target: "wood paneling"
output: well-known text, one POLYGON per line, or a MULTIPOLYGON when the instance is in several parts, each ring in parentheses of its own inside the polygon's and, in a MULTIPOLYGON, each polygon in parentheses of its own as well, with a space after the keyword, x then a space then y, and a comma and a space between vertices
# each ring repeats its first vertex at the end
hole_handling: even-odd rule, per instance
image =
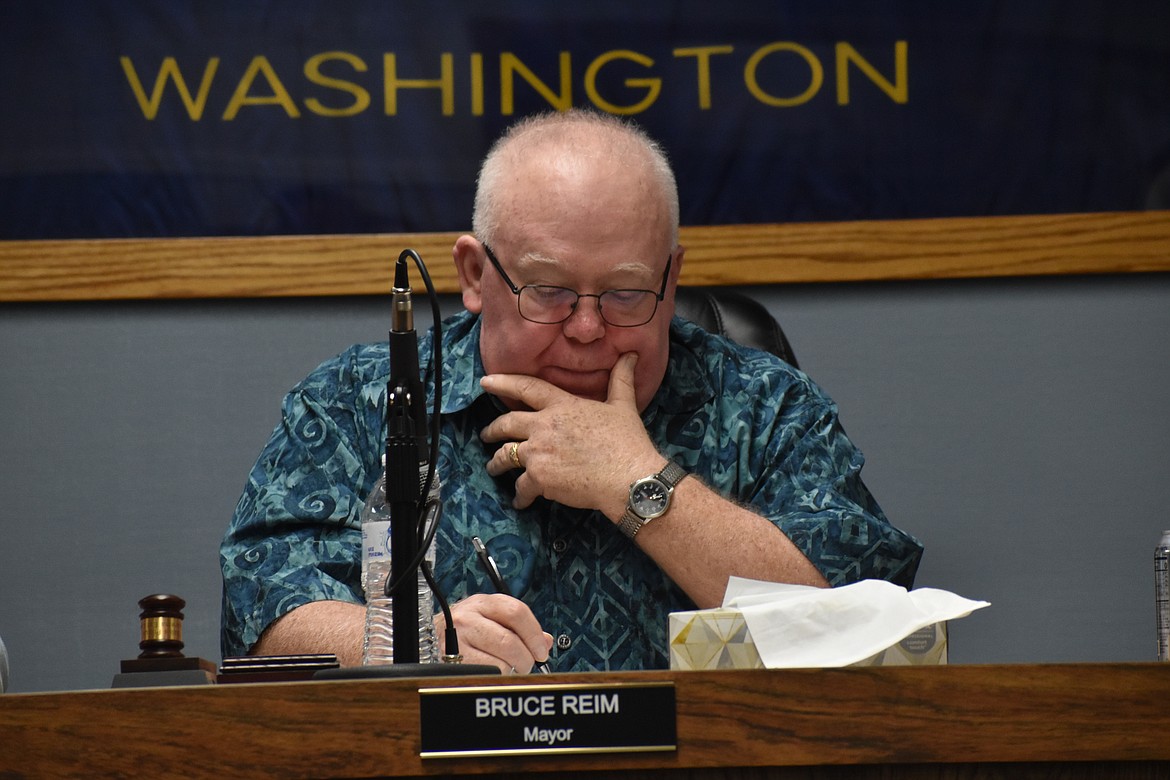
MULTIPOLYGON (((682 229, 682 242, 687 250, 682 282, 691 285, 726 285, 1148 272, 1170 270, 1170 211, 1031 216, 692 227, 682 229)), ((420 252, 439 291, 454 292, 459 288, 449 250, 459 233, 427 233, 220 238, 122 239, 0 242, 0 301, 106 300, 172 298, 231 298, 386 294, 393 261, 406 246, 420 252)))

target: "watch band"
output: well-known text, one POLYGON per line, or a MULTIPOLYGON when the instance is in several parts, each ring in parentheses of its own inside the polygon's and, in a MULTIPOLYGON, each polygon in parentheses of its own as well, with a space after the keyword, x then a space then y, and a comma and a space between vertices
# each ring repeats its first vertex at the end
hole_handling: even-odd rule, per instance
POLYGON ((672 460, 668 460, 666 465, 658 475, 658 476, 671 490, 688 474, 682 467, 672 460))
MULTIPOLYGON (((652 518, 645 518, 635 513, 632 505, 627 505, 626 509, 618 523, 619 528, 630 540, 634 539, 643 526, 649 523, 652 518)), ((673 492, 674 487, 688 474, 683 468, 672 460, 668 460, 663 469, 653 477, 665 484, 668 490, 668 495, 673 492)))
POLYGON ((643 526, 647 521, 635 514, 631 508, 627 506, 625 511, 619 522, 619 528, 630 540, 634 539, 643 526))

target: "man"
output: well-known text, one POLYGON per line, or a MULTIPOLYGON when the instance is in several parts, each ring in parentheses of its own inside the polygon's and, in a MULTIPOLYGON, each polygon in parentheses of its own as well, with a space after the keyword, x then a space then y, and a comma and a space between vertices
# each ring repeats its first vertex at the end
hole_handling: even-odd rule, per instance
MULTIPOLYGON (((616 117, 575 111, 538 117, 514 126, 491 150, 479 174, 472 234, 459 237, 453 250, 466 309, 444 325, 443 429, 439 467, 444 483, 436 576, 451 601, 464 660, 524 673, 548 658, 553 671, 665 667, 668 612, 719 605, 730 575, 821 586, 878 576, 911 586, 921 552, 919 543, 890 525, 858 476, 863 459, 841 431, 834 406, 806 377, 772 356, 735 346, 671 315, 684 252, 678 241, 678 203, 673 173, 657 145, 616 117), (495 593, 476 561, 470 537, 479 536, 498 560, 515 598, 495 593)), ((317 370, 285 399, 284 418, 255 466, 221 550, 225 581, 224 653, 334 652, 345 663, 359 663, 364 613, 359 587, 358 516, 362 500, 381 470, 387 361, 385 345, 353 348, 317 370)), ((430 362, 423 368, 429 393, 434 391, 430 362)), ((431 355, 426 337, 419 354, 431 355)))

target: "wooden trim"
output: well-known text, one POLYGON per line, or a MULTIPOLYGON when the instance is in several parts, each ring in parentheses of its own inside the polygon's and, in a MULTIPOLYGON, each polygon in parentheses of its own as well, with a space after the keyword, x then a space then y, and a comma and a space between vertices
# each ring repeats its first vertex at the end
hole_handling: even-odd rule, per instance
MULTIPOLYGON (((681 240, 687 250, 682 282, 691 285, 734 285, 1149 272, 1170 271, 1170 211, 1025 216, 683 227, 681 240)), ((459 286, 449 251, 458 233, 419 233, 215 238, 58 240, 0 242, 0 301, 37 301, 359 295, 382 294, 388 290, 392 261, 405 246, 419 250, 439 291, 456 292, 459 286)))
POLYGON ((0 696, 0 776, 86 776, 281 777, 459 776, 489 773, 510 777, 561 777, 590 771, 609 777, 723 776, 695 772, 728 770, 727 776, 764 778, 780 767, 801 773, 783 777, 950 778, 1163 776, 1170 767, 1170 667, 1166 664, 1125 664, 900 666, 835 669, 555 674, 547 677, 411 678, 364 681, 220 685, 0 696), (478 685, 674 683, 676 685, 677 752, 440 759, 420 759, 419 688, 478 685), (809 767, 831 767, 839 771, 811 773, 809 767))

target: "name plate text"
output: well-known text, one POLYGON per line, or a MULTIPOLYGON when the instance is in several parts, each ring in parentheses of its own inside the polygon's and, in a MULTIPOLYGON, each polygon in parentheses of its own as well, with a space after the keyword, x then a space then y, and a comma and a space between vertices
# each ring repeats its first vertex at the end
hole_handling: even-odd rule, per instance
POLYGON ((433 688, 420 690, 421 758, 440 758, 462 756, 502 756, 541 753, 585 753, 671 751, 676 749, 676 702, 673 682, 656 683, 583 685, 517 685, 468 688, 433 688))

